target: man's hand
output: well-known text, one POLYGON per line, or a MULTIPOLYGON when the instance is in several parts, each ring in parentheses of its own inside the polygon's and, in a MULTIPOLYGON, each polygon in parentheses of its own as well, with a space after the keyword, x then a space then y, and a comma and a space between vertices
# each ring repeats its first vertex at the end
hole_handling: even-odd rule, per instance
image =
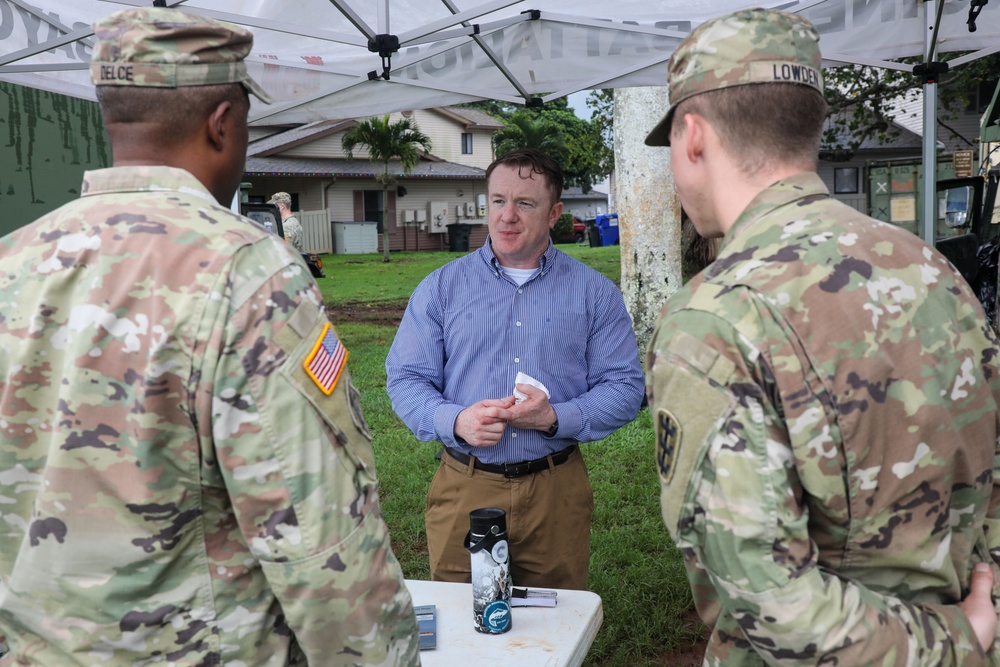
POLYGON ((516 427, 526 429, 545 431, 556 421, 557 415, 549 403, 548 398, 544 392, 530 385, 522 384, 516 384, 517 390, 529 397, 521 403, 512 407, 510 411, 512 415, 509 422, 516 427))
POLYGON ((990 566, 985 563, 977 563, 972 574, 970 584, 970 593, 962 602, 957 605, 966 615, 974 632, 984 652, 989 651, 993 643, 998 622, 997 615, 992 599, 993 574, 990 566))
POLYGON ((454 434, 469 444, 478 447, 496 445, 500 440, 508 422, 512 419, 512 412, 508 409, 513 406, 515 399, 511 396, 500 399, 487 399, 474 404, 461 411, 456 419, 454 427, 454 434))

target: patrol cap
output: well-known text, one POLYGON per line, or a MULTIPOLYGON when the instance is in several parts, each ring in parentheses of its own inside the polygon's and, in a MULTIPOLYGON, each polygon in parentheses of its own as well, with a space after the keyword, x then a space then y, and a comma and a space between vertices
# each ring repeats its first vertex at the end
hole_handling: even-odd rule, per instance
POLYGON ((273 204, 282 203, 289 206, 291 205, 291 198, 289 194, 285 192, 279 192, 272 195, 271 199, 266 203, 273 204))
POLYGON ((125 9, 102 19, 93 26, 97 41, 94 47, 90 69, 93 83, 98 86, 107 85, 170 88, 239 83, 263 102, 271 103, 270 97, 248 74, 244 60, 252 48, 253 34, 237 26, 170 8, 147 7, 125 9))
POLYGON ((679 103, 695 95, 728 87, 756 84, 777 83, 801 84, 812 88, 822 95, 823 85, 818 33, 807 20, 797 15, 777 10, 749 9, 725 15, 701 24, 678 45, 668 63, 668 86, 671 107, 645 139, 645 144, 652 146, 669 146, 673 113, 679 103))

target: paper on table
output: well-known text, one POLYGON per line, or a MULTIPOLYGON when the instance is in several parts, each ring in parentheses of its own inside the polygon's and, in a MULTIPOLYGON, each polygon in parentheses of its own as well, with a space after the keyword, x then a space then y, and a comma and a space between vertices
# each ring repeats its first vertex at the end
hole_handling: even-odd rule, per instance
POLYGON ((519 404, 528 398, 526 394, 517 390, 516 385, 519 384, 526 384, 536 388, 544 392, 547 398, 551 397, 549 392, 543 383, 522 372, 518 372, 515 379, 515 387, 513 393, 516 399, 515 404, 519 404))

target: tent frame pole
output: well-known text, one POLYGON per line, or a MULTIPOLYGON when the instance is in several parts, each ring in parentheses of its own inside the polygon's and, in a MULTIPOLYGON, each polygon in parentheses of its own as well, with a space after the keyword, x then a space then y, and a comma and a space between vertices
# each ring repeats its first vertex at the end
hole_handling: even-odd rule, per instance
POLYGON ((937 34, 944 4, 943 0, 927 0, 924 4, 926 25, 925 52, 926 56, 923 65, 914 68, 914 74, 923 75, 923 129, 922 216, 921 237, 928 243, 933 245, 936 239, 937 205, 936 179, 937 171, 936 153, 937 149, 937 77, 948 70, 948 64, 936 61, 937 34))

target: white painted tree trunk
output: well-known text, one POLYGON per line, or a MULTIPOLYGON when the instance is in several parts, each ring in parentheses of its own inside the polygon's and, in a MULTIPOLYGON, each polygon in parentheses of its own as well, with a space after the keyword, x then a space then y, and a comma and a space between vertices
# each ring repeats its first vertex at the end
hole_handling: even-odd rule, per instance
POLYGON ((615 170, 613 185, 613 206, 619 217, 621 264, 621 285, 626 306, 632 318, 640 352, 644 355, 664 302, 682 285, 681 250, 681 209, 669 164, 669 149, 644 145, 645 137, 667 110, 669 102, 666 87, 616 88, 614 95, 614 118, 615 170))

